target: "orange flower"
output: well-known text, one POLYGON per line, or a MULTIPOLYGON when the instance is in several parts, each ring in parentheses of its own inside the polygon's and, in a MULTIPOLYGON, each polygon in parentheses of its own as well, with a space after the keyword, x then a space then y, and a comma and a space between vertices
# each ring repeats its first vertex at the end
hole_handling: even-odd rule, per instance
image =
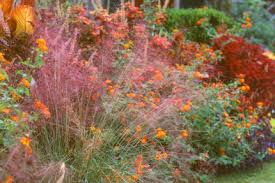
POLYGON ((30 83, 27 79, 23 78, 21 81, 21 84, 27 88, 31 87, 30 86, 30 83))
POLYGON ((186 104, 184 105, 179 109, 183 112, 187 112, 191 110, 191 105, 190 104, 186 104))
POLYGON ((129 93, 125 95, 129 98, 135 98, 136 96, 137 95, 133 93, 129 93))
POLYGON ((224 112, 224 117, 229 117, 229 114, 226 112, 224 112))
POLYGON ((13 92, 12 90, 11 95, 14 101, 18 101, 21 100, 22 96, 21 98, 14 90, 13 92))
POLYGON ((147 105, 143 102, 138 102, 138 104, 137 105, 142 108, 146 106, 147 105))
POLYGON ((149 137, 145 136, 141 139, 141 144, 143 144, 143 145, 147 143, 148 142, 148 138, 149 137))
POLYGON ((202 79, 203 77, 203 76, 200 72, 196 71, 197 72, 194 72, 193 76, 198 79, 202 79))
POLYGON ((184 72, 185 70, 183 65, 177 64, 176 65, 176 70, 181 71, 179 72, 184 72))
POLYGON ((132 103, 128 103, 127 107, 128 105, 128 108, 133 108, 134 106, 134 104, 132 103))
MULTIPOLYGON (((2 62, 4 64, 10 64, 10 62, 9 61, 5 59, 4 54, 0 52, 0 64, 2 62)), ((0 9, 1 9, 1 8, 0 7, 0 9)))
POLYGON ((5 109, 0 109, 2 110, 0 111, 4 113, 7 114, 11 113, 11 109, 7 108, 3 108, 5 109))
POLYGON ((199 19, 196 23, 196 25, 200 26, 206 19, 204 18, 199 19))
POLYGON ((48 48, 46 44, 46 40, 42 38, 40 38, 36 40, 37 45, 39 49, 43 52, 48 52, 48 48))
POLYGON ((21 137, 20 142, 24 147, 30 147, 30 145, 31 139, 28 137, 21 137))
POLYGON ((168 153, 164 152, 163 153, 158 151, 157 150, 155 158, 157 161, 164 160, 168 158, 168 153))
POLYGON ((233 127, 233 123, 231 119, 226 119, 225 125, 229 128, 232 128, 233 127))
POLYGON ((51 118, 51 114, 48 108, 45 104, 38 100, 35 100, 34 105, 35 109, 39 110, 44 116, 46 119, 47 119, 51 118))
POLYGON ((243 74, 239 74, 239 78, 244 79, 245 77, 245 75, 243 74))
POLYGON ((165 131, 163 129, 159 128, 157 130, 156 136, 158 139, 162 139, 166 137, 167 135, 165 131))
POLYGON ((0 73, 0 82, 4 81, 5 79, 6 81, 6 76, 2 73, 0 73))
POLYGON ((244 85, 243 87, 242 85, 240 89, 242 90, 240 91, 247 92, 250 90, 250 87, 247 85, 244 85))
POLYGON ((257 102, 257 106, 260 108, 262 108, 264 105, 264 103, 262 102, 257 102))
POLYGON ((105 80, 106 85, 107 84, 111 84, 113 82, 110 80, 105 80))
POLYGON ((142 128, 139 124, 138 126, 136 126, 135 130, 138 134, 139 133, 142 131, 142 128))
POLYGON ((156 72, 155 70, 154 80, 159 81, 163 80, 164 78, 161 72, 162 71, 157 70, 156 72))
POLYGON ((238 80, 240 81, 239 82, 243 84, 245 81, 246 80, 242 78, 238 80))
POLYGON ((19 120, 18 116, 15 115, 11 117, 11 120, 15 122, 19 121, 19 120))
POLYGON ((187 139, 189 137, 189 133, 188 130, 182 130, 181 133, 182 138, 187 139))
POLYGON ((137 175, 142 175, 143 173, 144 166, 143 163, 143 156, 142 155, 138 155, 136 161, 134 162, 135 170, 137 175))
POLYGON ((245 123, 245 125, 244 125, 246 128, 250 128, 251 127, 251 123, 245 123))
POLYGON ((6 179, 1 183, 13 183, 14 181, 13 177, 11 176, 7 176, 6 179))
POLYGON ((267 151, 269 155, 273 155, 273 149, 269 147, 268 149, 267 147, 267 151))

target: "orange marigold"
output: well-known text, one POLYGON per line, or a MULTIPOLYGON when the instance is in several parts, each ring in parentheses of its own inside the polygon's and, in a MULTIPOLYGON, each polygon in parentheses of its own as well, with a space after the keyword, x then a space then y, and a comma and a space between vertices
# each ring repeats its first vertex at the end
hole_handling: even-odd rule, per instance
POLYGON ((44 116, 46 119, 47 119, 51 118, 51 114, 48 108, 45 104, 38 100, 35 100, 34 105, 35 109, 39 110, 44 116))
POLYGON ((36 40, 37 45, 39 49, 43 52, 48 52, 48 48, 46 44, 46 40, 42 38, 40 38, 36 40))
POLYGON ((30 86, 30 82, 25 78, 24 77, 21 81, 21 84, 27 88, 31 87, 30 86))
POLYGON ((189 137, 189 133, 188 130, 182 130, 180 134, 181 134, 182 138, 187 139, 189 137))
POLYGON ((156 136, 158 139, 162 139, 166 137, 167 135, 165 131, 163 129, 159 128, 157 130, 156 136))

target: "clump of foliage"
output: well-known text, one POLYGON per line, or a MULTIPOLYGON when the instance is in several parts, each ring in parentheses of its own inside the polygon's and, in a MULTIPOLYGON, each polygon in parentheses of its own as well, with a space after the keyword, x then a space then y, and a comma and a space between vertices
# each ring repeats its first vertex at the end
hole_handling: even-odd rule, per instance
POLYGON ((198 42, 204 43, 208 43, 211 39, 214 32, 222 27, 227 28, 232 28, 236 23, 234 19, 219 11, 214 9, 168 9, 166 11, 167 17, 167 21, 165 25, 166 28, 171 31, 174 29, 178 29, 183 30, 185 35, 187 39, 198 42))
POLYGON ((259 44, 269 49, 274 52, 275 50, 275 34, 274 29, 275 21, 273 17, 272 19, 272 14, 268 12, 267 7, 269 3, 269 2, 261 0, 248 0, 241 3, 238 3, 234 4, 233 8, 232 15, 237 18, 242 17, 250 17, 252 21, 252 27, 249 29, 243 29, 245 30, 239 32, 238 34, 239 34, 243 37, 254 43, 259 44))
POLYGON ((225 35, 214 40, 214 49, 219 49, 223 54, 223 59, 217 63, 216 67, 217 71, 221 73, 221 78, 225 80, 229 81, 241 75, 244 75, 242 82, 249 85, 249 89, 243 91, 247 91, 251 90, 251 96, 254 103, 260 101, 265 101, 266 104, 273 105, 275 88, 274 86, 275 64, 274 60, 271 59, 265 55, 265 51, 261 46, 253 44, 246 42, 243 38, 229 35, 225 35))

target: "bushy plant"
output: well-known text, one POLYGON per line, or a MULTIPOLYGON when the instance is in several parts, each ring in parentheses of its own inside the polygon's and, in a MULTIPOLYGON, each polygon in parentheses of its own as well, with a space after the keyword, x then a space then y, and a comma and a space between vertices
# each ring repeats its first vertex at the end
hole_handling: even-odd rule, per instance
POLYGON ((190 130, 190 142, 192 147, 196 149, 200 153, 205 153, 209 159, 208 161, 215 166, 228 167, 232 167, 239 166, 252 156, 261 159, 264 154, 257 154, 253 149, 257 147, 257 141, 258 137, 252 137, 254 133, 264 127, 263 124, 257 123, 258 119, 257 114, 260 110, 259 108, 252 111, 244 108, 241 102, 241 97, 242 93, 237 83, 227 86, 221 83, 215 83, 203 89, 205 97, 200 102, 193 101, 192 110, 188 113, 182 113, 182 119, 188 121, 186 128, 190 130), (243 111, 239 109, 243 107, 243 111))
POLYGON ((252 27, 239 32, 239 35, 245 38, 254 43, 259 44, 269 49, 274 52, 275 51, 275 47, 274 43, 275 41, 274 24, 275 26, 274 17, 272 20, 272 15, 268 12, 267 8, 266 8, 269 2, 261 0, 248 0, 241 3, 238 3, 234 4, 233 8, 232 15, 237 18, 241 21, 240 17, 250 17, 252 22, 252 27))
POLYGON ((216 30, 221 26, 223 26, 227 28, 231 28, 236 24, 233 18, 230 17, 225 14, 224 13, 214 9, 167 9, 166 11, 167 17, 167 21, 165 26, 166 26, 168 30, 172 31, 174 29, 178 29, 183 30, 185 35, 187 39, 194 41, 205 43, 209 43, 211 37, 209 34, 208 30, 211 29, 216 30), (209 24, 206 26, 202 26, 203 22, 209 24))
POLYGON ((273 105, 275 88, 274 85, 275 64, 274 60, 271 59, 265 55, 265 52, 261 46, 253 44, 246 42, 243 38, 229 35, 225 35, 214 40, 214 49, 219 49, 223 54, 223 58, 216 66, 217 72, 219 72, 222 79, 229 81, 241 75, 243 83, 249 85, 249 89, 247 90, 244 89, 244 92, 251 92, 252 101, 255 103, 261 101, 265 101, 267 105, 273 105))

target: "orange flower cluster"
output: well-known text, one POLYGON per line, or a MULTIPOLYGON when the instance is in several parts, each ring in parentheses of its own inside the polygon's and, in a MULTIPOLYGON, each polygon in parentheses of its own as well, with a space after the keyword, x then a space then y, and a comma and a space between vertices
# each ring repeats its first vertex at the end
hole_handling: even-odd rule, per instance
POLYGON ((0 82, 4 81, 5 79, 6 81, 6 76, 2 73, 0 71, 0 82))
POLYGON ((142 142, 140 143, 144 145, 145 144, 147 144, 148 140, 148 138, 149 137, 145 136, 140 140, 142 142))
POLYGON ((41 38, 40 38, 36 40, 37 45, 40 50, 40 51, 44 52, 48 52, 48 47, 47 47, 45 39, 41 38))
POLYGON ((30 86, 30 84, 29 80, 28 80, 25 78, 24 77, 21 81, 21 85, 22 85, 27 88, 31 87, 30 86))
POLYGON ((14 178, 11 176, 7 176, 6 179, 1 183, 13 183, 14 182, 14 178))
POLYGON ((157 81, 161 81, 165 78, 164 77, 161 71, 157 70, 155 71, 154 80, 157 81))
POLYGON ((187 103, 183 105, 180 109, 180 111, 185 112, 187 112, 191 110, 192 106, 192 102, 190 101, 187 102, 187 103))
POLYGON ((165 131, 161 128, 157 128, 157 131, 156 136, 158 139, 162 139, 166 137, 167 135, 165 131))
POLYGON ((5 58, 3 53, 0 52, 0 63, 6 64, 10 64, 10 62, 5 58))
POLYGON ((46 119, 47 119, 51 118, 51 114, 48 108, 45 104, 38 100, 35 100, 34 105, 35 109, 39 110, 44 116, 46 119))
POLYGON ((157 151, 155 158, 157 161, 164 160, 168 159, 168 155, 169 157, 168 153, 164 152, 157 151))
POLYGON ((143 163, 143 157, 142 155, 138 155, 137 158, 134 163, 135 170, 135 174, 131 177, 136 181, 138 181, 143 174, 143 172, 145 165, 143 163))
POLYGON ((189 137, 189 133, 188 130, 182 130, 180 134, 182 138, 187 139, 189 137))
POLYGON ((251 29, 252 27, 251 19, 248 15, 245 19, 245 23, 243 25, 242 23, 242 28, 245 29, 246 28, 251 29))
POLYGON ((113 87, 112 82, 111 80, 107 80, 106 79, 105 84, 107 84, 107 90, 109 95, 114 95, 115 91, 115 87, 116 87, 118 86, 114 86, 113 87))
POLYGON ((246 84, 245 83, 245 75, 244 74, 240 74, 239 77, 239 81, 242 85, 240 88, 241 91, 246 92, 250 91, 250 87, 246 84))
POLYGON ((273 148, 269 148, 271 147, 267 148, 267 151, 269 155, 275 155, 275 149, 273 148))
POLYGON ((232 119, 228 118, 225 119, 225 124, 228 128, 232 128, 233 127, 233 123, 232 119))
POLYGON ((23 146, 24 147, 26 152, 28 155, 32 155, 32 149, 30 145, 31 141, 32 140, 28 137, 21 137, 20 142, 23 146))
POLYGON ((163 25, 161 24, 165 23, 166 19, 166 17, 164 13, 162 12, 160 12, 156 14, 156 24, 159 25, 163 25))

